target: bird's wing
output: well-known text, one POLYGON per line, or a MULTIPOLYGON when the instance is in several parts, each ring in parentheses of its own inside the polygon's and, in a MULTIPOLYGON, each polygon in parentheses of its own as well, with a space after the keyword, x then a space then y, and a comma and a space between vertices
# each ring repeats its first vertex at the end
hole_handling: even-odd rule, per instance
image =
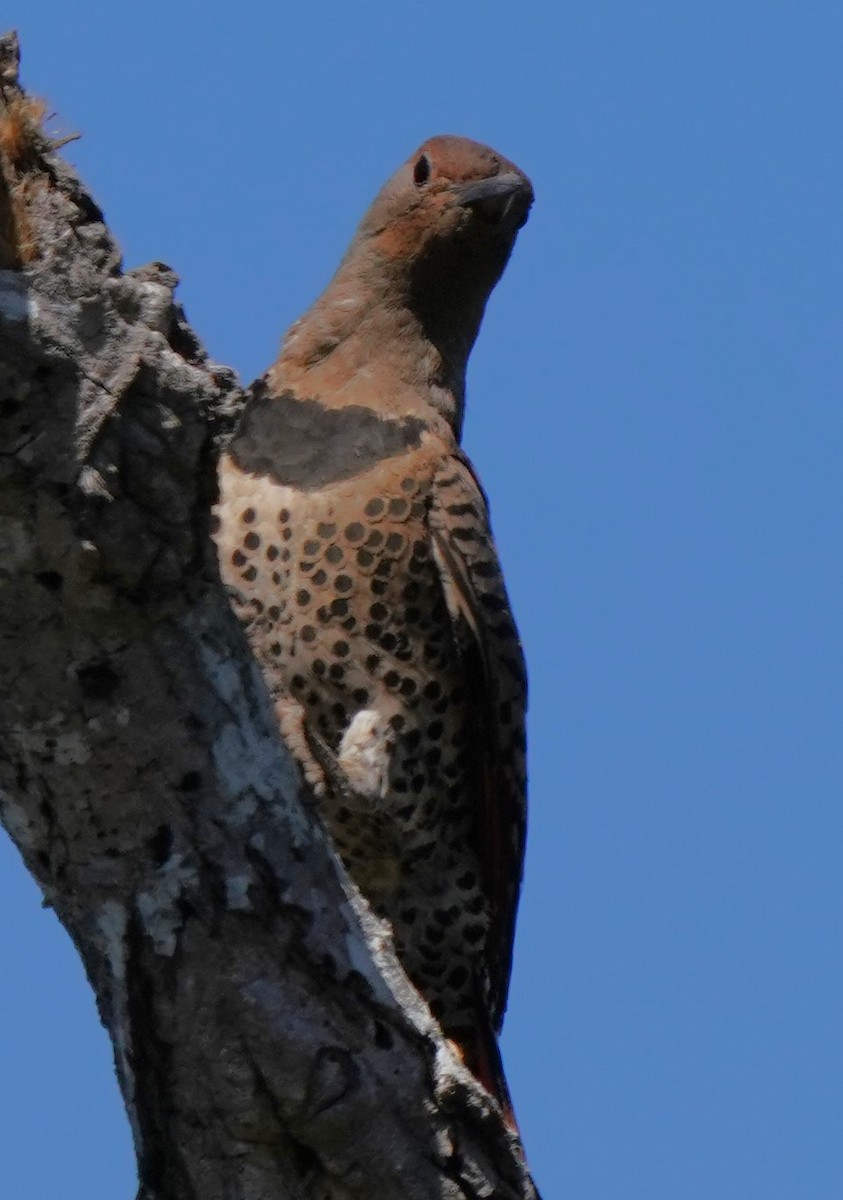
POLYGON ((523 861, 526 821, 525 722, 526 707, 526 675, 523 657, 491 531, 485 497, 468 459, 461 452, 450 458, 434 480, 430 506, 431 535, 457 648, 466 680, 470 728, 472 776, 476 782, 477 844, 485 888, 490 904, 491 920, 487 949, 490 1007, 495 1028, 499 1029, 504 1013, 510 973, 515 920, 523 861))

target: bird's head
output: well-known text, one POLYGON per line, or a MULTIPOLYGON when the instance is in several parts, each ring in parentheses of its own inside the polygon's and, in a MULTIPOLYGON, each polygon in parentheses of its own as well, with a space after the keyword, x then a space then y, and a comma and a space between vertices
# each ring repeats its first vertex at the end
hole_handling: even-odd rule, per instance
POLYGON ((528 177, 514 164, 486 146, 462 137, 436 136, 425 142, 384 185, 360 224, 349 252, 349 258, 364 256, 379 264, 400 285, 405 284, 412 293, 432 293, 427 299, 442 303, 455 288, 465 297, 466 291, 485 301, 503 271, 520 228, 525 224, 534 197, 528 177))
POLYGON ((423 399, 439 409, 457 432, 461 426, 467 359, 476 338, 487 300, 504 269, 533 200, 531 181, 511 162, 488 147, 458 136, 436 136, 425 142, 385 184, 363 218, 335 276, 324 293, 287 334, 280 358, 270 372, 270 383, 278 392, 287 387, 332 403, 413 404, 423 399))

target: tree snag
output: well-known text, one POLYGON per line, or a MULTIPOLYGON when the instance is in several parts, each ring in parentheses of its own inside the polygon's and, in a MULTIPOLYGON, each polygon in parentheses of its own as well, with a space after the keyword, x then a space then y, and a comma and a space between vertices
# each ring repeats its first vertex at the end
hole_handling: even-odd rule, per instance
POLYGON ((101 212, 41 127, 42 110, 19 88, 17 39, 9 34, 0 41, 0 788, 1 819, 81 955, 108 1033, 137 1150, 141 1200, 274 1200, 331 1196, 337 1200, 536 1197, 520 1147, 491 1100, 456 1059, 393 955, 390 936, 348 880, 313 813, 311 800, 279 737, 266 690, 221 587, 209 527, 217 454, 243 399, 233 371, 211 362, 173 298, 177 277, 160 263, 126 273, 101 212))

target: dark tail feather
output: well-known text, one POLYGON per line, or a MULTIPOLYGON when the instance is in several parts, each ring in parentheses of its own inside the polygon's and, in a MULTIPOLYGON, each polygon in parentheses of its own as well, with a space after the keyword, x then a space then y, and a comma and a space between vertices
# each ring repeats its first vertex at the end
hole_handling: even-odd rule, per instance
POLYGON ((465 1064, 482 1085, 498 1102, 502 1110, 506 1124, 514 1132, 520 1135, 505 1075, 497 1039, 490 1026, 476 1028, 458 1039, 458 1043, 463 1053, 465 1064))

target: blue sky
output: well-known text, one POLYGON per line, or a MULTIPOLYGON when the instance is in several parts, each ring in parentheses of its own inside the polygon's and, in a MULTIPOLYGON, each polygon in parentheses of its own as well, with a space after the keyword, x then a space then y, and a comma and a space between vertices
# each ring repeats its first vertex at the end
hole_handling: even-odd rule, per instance
MULTIPOLYGON (((843 108, 843 8, 835 3, 536 2, 321 3, 52 3, 12 0, 3 20, 22 32, 25 80, 84 138, 67 149, 106 212, 130 266, 162 258, 182 276, 180 299, 212 355, 250 379, 273 359, 281 333, 326 283, 359 217, 384 178, 430 133, 455 132, 489 142, 532 175, 538 201, 488 313, 471 365, 466 445, 484 480, 531 671, 531 834, 504 1053, 530 1160, 546 1200, 839 1200, 843 1193, 843 752, 843 557, 843 324, 840 121, 843 108)), ((112 1200, 133 1195, 133 1163, 106 1040, 69 942, 4 841, 0 849, 0 1157, 4 1195, 42 1200, 112 1200)))

